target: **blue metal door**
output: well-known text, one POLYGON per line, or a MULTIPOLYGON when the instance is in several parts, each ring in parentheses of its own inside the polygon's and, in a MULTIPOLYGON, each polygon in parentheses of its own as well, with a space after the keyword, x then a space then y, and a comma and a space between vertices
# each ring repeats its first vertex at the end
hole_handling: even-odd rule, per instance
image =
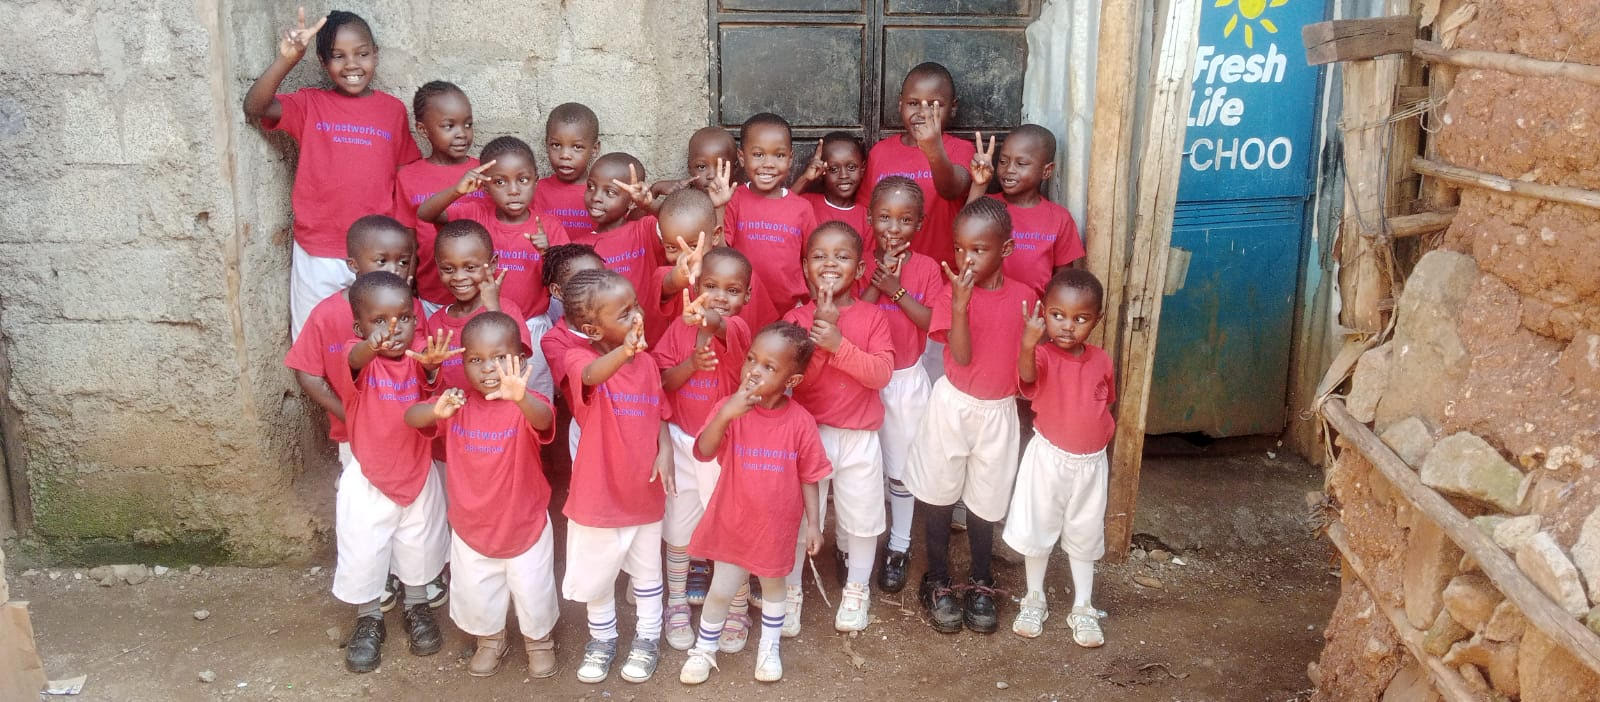
POLYGON ((1326 0, 1207 0, 1203 6, 1194 86, 1185 138, 1185 153, 1171 243, 1188 256, 1175 256, 1161 318, 1147 423, 1148 433, 1201 432, 1216 437, 1279 432, 1283 428, 1300 255, 1306 236, 1314 160, 1320 69, 1306 65, 1300 28, 1325 17, 1326 0))

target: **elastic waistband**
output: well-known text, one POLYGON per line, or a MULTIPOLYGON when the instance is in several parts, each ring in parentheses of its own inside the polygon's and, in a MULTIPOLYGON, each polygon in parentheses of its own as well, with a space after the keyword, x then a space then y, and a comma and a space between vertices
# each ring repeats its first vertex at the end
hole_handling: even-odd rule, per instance
POLYGON ((957 401, 972 407, 988 409, 997 409, 1014 408, 1016 404, 1016 397, 1012 396, 998 399, 982 399, 974 397, 956 388, 947 376, 943 376, 934 384, 934 394, 942 393, 946 396, 942 398, 957 401))
POLYGON ((897 369, 892 371, 891 376, 890 383, 902 382, 920 376, 926 378, 927 374, 925 368, 919 363, 915 363, 905 368, 897 369))
POLYGON ((1106 449, 1103 448, 1093 454, 1078 454, 1067 451, 1057 446, 1036 430, 1033 436, 1032 442, 1041 442, 1042 449, 1050 451, 1065 460, 1076 462, 1097 462, 1106 458, 1106 449))

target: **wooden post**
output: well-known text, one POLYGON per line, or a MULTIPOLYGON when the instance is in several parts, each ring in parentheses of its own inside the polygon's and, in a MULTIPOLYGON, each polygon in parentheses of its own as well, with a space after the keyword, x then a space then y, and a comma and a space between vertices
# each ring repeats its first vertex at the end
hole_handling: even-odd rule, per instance
POLYGON ((1086 262, 1090 271, 1100 279, 1105 290, 1104 317, 1090 341, 1100 345, 1115 357, 1129 224, 1131 169, 1134 134, 1133 124, 1138 46, 1141 34, 1140 7, 1136 0, 1104 0, 1101 10, 1096 66, 1095 109, 1092 132, 1085 225, 1086 262))
POLYGON ((1386 215, 1385 186, 1390 174, 1386 157, 1388 142, 1388 119, 1392 111, 1394 94, 1401 63, 1397 58, 1354 61, 1342 64, 1343 115, 1340 123, 1344 144, 1345 199, 1338 248, 1341 321, 1348 328, 1371 335, 1381 332, 1385 326, 1384 309, 1391 295, 1391 254, 1387 243, 1378 241, 1386 215))
POLYGON ((1187 110, 1191 96, 1201 0, 1172 0, 1154 55, 1157 63, 1141 157, 1131 256, 1124 287, 1121 340, 1115 357, 1122 376, 1117 409, 1117 430, 1112 451, 1106 526, 1107 560, 1120 561, 1127 555, 1138 488, 1150 384, 1156 347, 1182 156, 1187 110))

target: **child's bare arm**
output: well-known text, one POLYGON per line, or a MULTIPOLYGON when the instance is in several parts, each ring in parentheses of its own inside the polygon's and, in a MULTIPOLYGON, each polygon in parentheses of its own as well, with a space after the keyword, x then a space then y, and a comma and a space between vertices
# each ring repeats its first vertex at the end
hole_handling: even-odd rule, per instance
POLYGON ((243 108, 247 120, 257 122, 278 120, 282 115, 282 104, 275 98, 282 81, 304 55, 308 47, 328 19, 325 15, 311 27, 307 27, 304 8, 299 9, 297 25, 284 31, 278 47, 278 55, 273 62, 251 86, 245 97, 243 108))
POLYGON ((861 296, 862 301, 875 303, 880 299, 887 299, 894 302, 920 330, 926 332, 931 324, 932 310, 909 293, 902 284, 899 272, 906 259, 901 257, 909 249, 909 242, 904 242, 896 249, 885 253, 884 259, 893 263, 893 266, 880 261, 872 276, 871 283, 861 296))
POLYGON ((651 483, 659 479, 667 495, 676 497, 675 474, 673 468, 673 449, 667 422, 661 422, 658 433, 658 452, 654 461, 651 483))
POLYGON ((363 342, 353 345, 348 356, 350 367, 356 371, 361 370, 377 356, 379 350, 392 341, 398 325, 398 318, 390 318, 387 322, 376 325, 363 342))
POLYGON ((646 350, 647 346, 644 337, 643 320, 642 315, 635 314, 633 327, 628 333, 624 341, 615 348, 592 361, 583 368, 581 375, 581 384, 587 388, 597 386, 610 378, 636 355, 646 350))
POLYGON ((412 428, 423 429, 435 423, 453 416, 456 411, 465 404, 465 394, 460 388, 451 388, 446 390, 433 402, 420 402, 408 408, 404 416, 405 423, 412 428))
POLYGON ((343 403, 334 391, 326 378, 322 376, 313 375, 304 371, 296 370, 295 375, 297 383, 304 393, 317 404, 341 421, 346 419, 343 403))
POLYGON ((929 162, 936 190, 940 197, 949 200, 959 200, 967 195, 971 180, 968 172, 951 161, 942 141, 943 129, 942 118, 939 113, 940 104, 936 101, 923 106, 930 114, 921 125, 913 124, 909 126, 912 137, 929 162))
POLYGON ((683 386, 699 370, 711 371, 717 368, 719 360, 711 344, 711 336, 705 328, 701 327, 697 331, 694 349, 683 361, 663 371, 662 384, 667 391, 675 391, 683 386))
POLYGON ((826 165, 822 157, 823 149, 823 143, 820 138, 812 159, 808 162, 806 170, 799 175, 791 186, 791 192, 805 192, 813 183, 822 179, 826 173, 826 165))
POLYGON ((1035 356, 1036 348, 1045 331, 1045 324, 1041 312, 1043 303, 1036 301, 1031 311, 1025 300, 1022 311, 1025 324, 1018 356, 1018 378, 1021 384, 1025 386, 1034 384, 1037 380, 1037 370, 1035 356))
POLYGON ((971 341, 968 309, 974 286, 975 275, 970 266, 964 266, 960 274, 953 272, 946 262, 941 261, 940 265, 951 286, 952 294, 951 317, 951 326, 948 333, 948 348, 957 364, 964 366, 971 363, 971 341))
POLYGON ((805 515, 806 554, 813 556, 820 551, 822 539, 819 524, 819 514, 818 510, 819 500, 819 489, 817 483, 807 483, 802 485, 805 515))
POLYGON ((419 220, 442 224, 448 222, 447 208, 458 199, 482 188, 488 183, 488 178, 484 175, 487 169, 495 165, 496 161, 491 160, 465 172, 454 188, 439 191, 419 205, 416 216, 419 220))
POLYGON ((746 413, 760 402, 761 398, 748 388, 742 387, 723 403, 696 439, 695 448, 696 457, 706 461, 715 457, 725 438, 727 430, 732 421, 746 413))

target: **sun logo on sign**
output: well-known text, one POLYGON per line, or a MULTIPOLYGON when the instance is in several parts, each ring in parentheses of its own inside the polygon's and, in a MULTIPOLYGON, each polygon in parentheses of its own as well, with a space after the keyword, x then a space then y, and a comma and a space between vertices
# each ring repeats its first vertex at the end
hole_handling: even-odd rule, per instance
POLYGON ((1243 17, 1243 36, 1246 47, 1253 48, 1255 32, 1251 22, 1254 21, 1260 25, 1261 29, 1270 34, 1278 31, 1276 25, 1269 19, 1259 18, 1268 7, 1279 7, 1287 4, 1289 0, 1216 0, 1215 7, 1220 8, 1236 4, 1236 11, 1229 20, 1223 30, 1223 37, 1229 37, 1239 26, 1241 17, 1243 17))

